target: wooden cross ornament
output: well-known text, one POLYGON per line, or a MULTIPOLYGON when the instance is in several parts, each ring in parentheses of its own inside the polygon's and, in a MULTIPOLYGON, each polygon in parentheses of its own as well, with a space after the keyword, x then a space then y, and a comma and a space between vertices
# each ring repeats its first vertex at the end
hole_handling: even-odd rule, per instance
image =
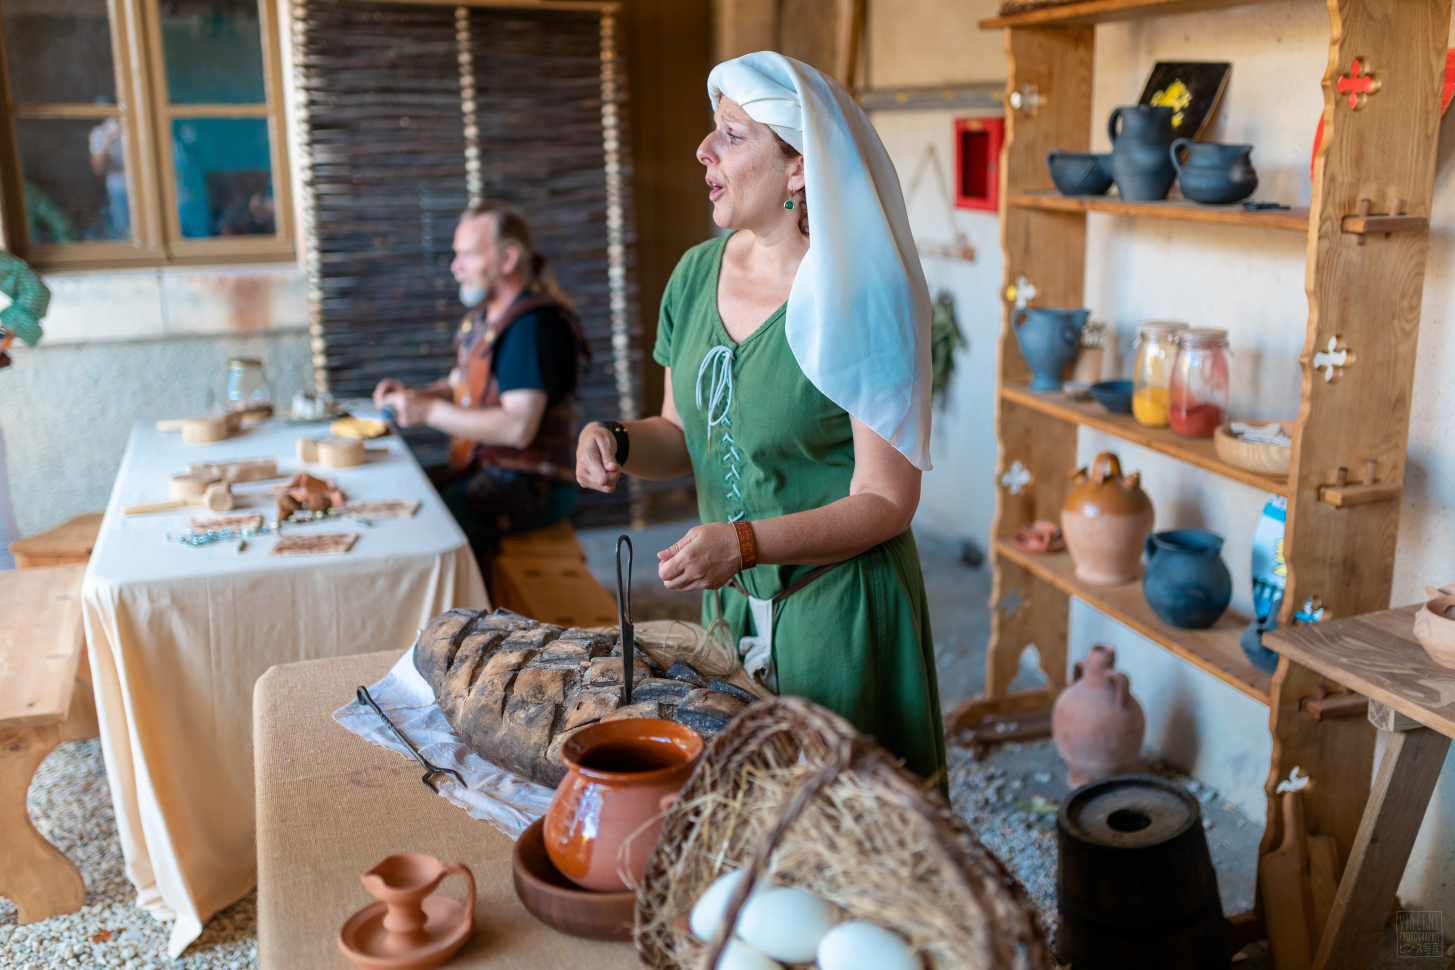
POLYGON ((1347 103, 1351 110, 1359 110, 1364 107, 1369 96, 1380 90, 1381 81, 1368 70, 1367 62, 1360 58, 1354 58, 1350 72, 1339 77, 1336 87, 1339 93, 1348 95, 1347 103))
POLYGON ((1314 356, 1312 364, 1314 370, 1324 369, 1324 383, 1334 384, 1339 380, 1343 368, 1352 364, 1356 360, 1354 354, 1346 348, 1338 349, 1340 336, 1334 335, 1329 338, 1326 350, 1317 352, 1314 356))
POLYGON ((1007 488, 1012 495, 1018 495, 1024 487, 1032 481, 1032 475, 1026 467, 1017 459, 1001 477, 1001 484, 1007 488))

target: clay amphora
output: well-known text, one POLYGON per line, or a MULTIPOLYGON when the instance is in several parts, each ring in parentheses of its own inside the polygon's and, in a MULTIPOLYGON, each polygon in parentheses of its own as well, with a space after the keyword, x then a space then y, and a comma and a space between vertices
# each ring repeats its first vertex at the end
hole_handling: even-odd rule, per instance
POLYGON ((337 940, 343 954, 358 967, 368 970, 428 970, 447 961, 469 937, 473 927, 476 888, 470 869, 459 863, 442 861, 424 853, 404 853, 387 857, 360 877, 365 888, 380 901, 355 913, 341 928, 337 940), (448 874, 457 874, 466 881, 468 900, 463 904, 447 896, 431 894, 448 874))
POLYGON ((1154 526, 1153 504, 1140 487, 1140 473, 1123 477, 1117 455, 1103 452, 1097 456, 1090 469, 1082 468, 1073 473, 1075 485, 1064 503, 1061 517, 1062 531, 1079 579, 1097 585, 1118 585, 1134 581, 1139 573, 1144 541, 1154 526))
POLYGON ((1109 119, 1108 132, 1112 142, 1111 171, 1121 197, 1124 201, 1152 201, 1165 199, 1176 175, 1169 152, 1174 136, 1172 124, 1174 109, 1170 107, 1135 105, 1115 108, 1109 119), (1118 119, 1122 125, 1118 131, 1118 119))
POLYGON ((1151 534, 1146 540, 1147 569, 1143 581, 1144 594, 1153 611, 1165 622, 1175 627, 1197 629, 1210 627, 1223 613, 1230 603, 1232 588, 1230 573, 1220 556, 1223 538, 1213 533, 1197 529, 1180 529, 1151 534))
POLYGON ((558 787, 545 816, 544 838, 547 854, 561 873, 585 889, 618 893, 640 882, 657 839, 662 820, 664 797, 677 793, 686 782, 703 751, 702 737, 690 727, 659 719, 624 719, 593 724, 568 737, 562 748, 562 760, 569 771, 558 787))
POLYGON ((1089 317, 1090 309, 1021 308, 1013 312, 1012 320, 1022 354, 1034 376, 1029 389, 1040 391, 1059 391, 1062 387, 1062 374, 1079 351, 1081 331, 1089 317))
POLYGON ((1058 752, 1068 768, 1067 784, 1074 788, 1108 777, 1132 772, 1136 767, 1145 731, 1144 710, 1130 692, 1129 679, 1124 673, 1114 670, 1115 649, 1105 644, 1092 647, 1088 659, 1076 662, 1073 684, 1059 695, 1052 710, 1052 732, 1058 752))
POLYGON ((1170 158, 1177 171, 1179 185, 1184 196, 1194 201, 1210 204, 1225 204, 1240 201, 1251 196, 1258 184, 1258 177, 1249 159, 1253 146, 1244 144, 1200 143, 1183 137, 1171 142, 1170 158), (1181 161, 1181 152, 1185 147, 1187 151, 1186 161, 1181 161))

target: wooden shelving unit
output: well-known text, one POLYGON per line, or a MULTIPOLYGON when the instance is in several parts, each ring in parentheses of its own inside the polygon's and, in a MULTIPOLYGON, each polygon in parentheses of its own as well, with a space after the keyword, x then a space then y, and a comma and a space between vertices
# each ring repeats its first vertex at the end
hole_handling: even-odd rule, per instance
POLYGON ((1181 199, 1152 202, 1125 202, 1114 196, 1066 196, 1054 191, 1018 193, 1008 200, 1013 207, 1066 212, 1102 212, 1117 215, 1237 226, 1262 229, 1279 229, 1302 232, 1308 231, 1309 210, 1305 208, 1282 210, 1246 210, 1240 205, 1206 205, 1181 199))
MULTIPOLYGON (((1333 683, 1285 657, 1271 678, 1258 674, 1241 654, 1236 637, 1247 620, 1230 614, 1208 631, 1177 630, 1160 623, 1145 602, 1139 582, 1120 587, 1093 587, 1076 579, 1067 555, 1028 555, 1007 542, 1023 524, 1036 519, 1058 521, 1077 456, 1077 428, 1089 426, 1228 479, 1287 497, 1284 552, 1290 570, 1279 624, 1286 628, 1310 598, 1331 618, 1384 610, 1389 606, 1428 235, 1427 222, 1411 218, 1384 235, 1355 235, 1345 217, 1392 211, 1428 220, 1431 205, 1451 0, 1325 0, 1334 26, 1324 78, 1323 142, 1316 159, 1310 209, 1252 211, 1180 201, 1128 204, 1114 197, 1064 197, 1055 192, 1044 161, 1048 150, 1089 151, 1093 123, 1091 99, 1096 23, 1248 5, 1251 0, 1085 0, 984 21, 982 28, 1008 28, 1007 124, 1000 168, 1001 230, 1006 284, 1024 277, 1036 287, 1032 306, 1083 306, 1087 212, 1241 227, 1251 231, 1304 232, 1308 255, 1305 286, 1310 308, 1301 363, 1303 379, 1288 480, 1250 474, 1219 461, 1210 441, 1189 440, 1063 396, 1028 391, 1030 377, 1005 304, 997 361, 997 505, 991 557, 995 573, 985 695, 964 702, 947 720, 951 732, 978 724, 984 717, 1048 708, 1066 682, 1068 610, 1074 596, 1269 709, 1272 757, 1265 789, 1270 797, 1262 853, 1281 843, 1282 817, 1274 788, 1296 765, 1317 781, 1302 793, 1308 830, 1335 837, 1343 863, 1351 849, 1369 788, 1375 732, 1364 718, 1315 719, 1300 711, 1300 700, 1333 683), (1344 466, 1356 482, 1371 459, 1385 500, 1341 509, 1320 499, 1344 466), (1024 650, 1035 644, 1049 687, 1011 693, 1024 650), (1331 339, 1354 356, 1331 383, 1317 370, 1331 339), (1372 94, 1350 105, 1355 58, 1380 82, 1372 94)), ((1256 914, 1234 918, 1244 928, 1262 926, 1256 914)))

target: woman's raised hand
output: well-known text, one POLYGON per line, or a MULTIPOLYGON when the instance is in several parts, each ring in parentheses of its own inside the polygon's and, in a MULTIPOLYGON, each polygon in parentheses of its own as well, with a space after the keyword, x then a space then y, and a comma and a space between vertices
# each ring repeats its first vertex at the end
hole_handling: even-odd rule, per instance
POLYGON ((742 563, 741 548, 735 527, 729 523, 717 522, 696 526, 675 544, 659 553, 659 576, 668 589, 680 591, 693 591, 721 588, 739 572, 742 563))
POLYGON ((577 460, 577 478, 579 486, 608 493, 613 492, 621 475, 621 469, 615 458, 616 450, 616 438, 607 427, 599 423, 590 423, 584 427, 578 439, 577 460))

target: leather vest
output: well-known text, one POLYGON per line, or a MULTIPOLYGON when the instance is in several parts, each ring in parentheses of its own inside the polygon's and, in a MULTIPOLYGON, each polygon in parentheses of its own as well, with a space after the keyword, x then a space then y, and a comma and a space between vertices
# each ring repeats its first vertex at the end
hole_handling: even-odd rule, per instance
MULTIPOLYGON (((524 448, 482 444, 465 438, 451 438, 449 468, 461 472, 477 464, 486 464, 505 469, 535 473, 565 481, 575 482, 576 426, 578 422, 575 390, 558 402, 547 407, 533 440, 524 448)), ((487 323, 483 306, 466 315, 456 339, 458 373, 454 385, 454 401, 461 407, 500 407, 499 382, 493 372, 493 355, 500 339, 509 327, 525 315, 543 308, 555 308, 569 321, 577 346, 578 355, 584 354, 587 345, 575 314, 547 298, 532 295, 516 301, 500 320, 487 323)))

